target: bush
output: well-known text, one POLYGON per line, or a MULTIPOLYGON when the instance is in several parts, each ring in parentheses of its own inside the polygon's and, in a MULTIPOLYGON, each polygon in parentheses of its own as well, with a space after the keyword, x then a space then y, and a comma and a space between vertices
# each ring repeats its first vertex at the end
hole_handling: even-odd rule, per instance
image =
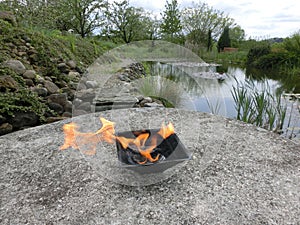
POLYGON ((246 64, 249 65, 255 65, 257 60, 261 57, 265 55, 267 55, 271 52, 271 48, 270 45, 262 45, 264 46, 255 47, 250 49, 247 55, 247 59, 246 64))
POLYGON ((292 67, 298 65, 299 61, 299 60, 294 54, 286 52, 279 52, 277 53, 271 53, 267 55, 264 55, 258 59, 256 63, 256 67, 260 69, 276 69, 281 67, 284 66, 292 67))

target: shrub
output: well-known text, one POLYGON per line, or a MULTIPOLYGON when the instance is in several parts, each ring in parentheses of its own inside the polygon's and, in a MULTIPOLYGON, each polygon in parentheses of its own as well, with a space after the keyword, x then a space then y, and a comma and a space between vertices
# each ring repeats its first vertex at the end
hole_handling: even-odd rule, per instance
POLYGON ((264 46, 254 47, 249 50, 249 51, 247 55, 247 59, 246 64, 249 65, 255 65, 257 60, 261 57, 265 55, 267 55, 271 52, 271 48, 270 45, 262 45, 264 46))

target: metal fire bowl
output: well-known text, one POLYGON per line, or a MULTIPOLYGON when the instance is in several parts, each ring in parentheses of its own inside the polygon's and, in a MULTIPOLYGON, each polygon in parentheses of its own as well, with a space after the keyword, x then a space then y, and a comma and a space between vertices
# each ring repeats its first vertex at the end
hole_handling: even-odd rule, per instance
POLYGON ((151 138, 156 137, 158 140, 158 145, 152 153, 154 157, 159 153, 160 157, 158 161, 153 163, 148 162, 144 164, 137 164, 133 159, 140 155, 136 150, 129 148, 124 149, 118 140, 116 141, 117 151, 117 155, 120 163, 120 167, 133 171, 137 173, 142 174, 161 173, 170 168, 178 164, 191 159, 191 154, 185 147, 182 143, 177 135, 175 134, 170 135, 168 138, 164 139, 157 134, 159 130, 157 129, 149 129, 151 130, 132 131, 128 131, 117 133, 118 136, 122 136, 128 138, 135 138, 139 135, 143 133, 150 133, 148 140, 150 142, 151 138))

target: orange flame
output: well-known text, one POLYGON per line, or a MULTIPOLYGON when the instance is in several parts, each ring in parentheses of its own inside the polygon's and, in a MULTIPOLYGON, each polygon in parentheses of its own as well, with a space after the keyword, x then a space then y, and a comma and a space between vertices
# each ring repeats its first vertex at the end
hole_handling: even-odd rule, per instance
POLYGON ((157 133, 164 139, 165 139, 169 137, 171 135, 175 133, 173 124, 171 123, 169 123, 166 127, 164 123, 163 123, 159 132, 157 133))
MULTIPOLYGON (((159 154, 153 158, 151 154, 157 146, 157 136, 153 136, 150 141, 150 145, 146 145, 146 141, 147 141, 149 137, 149 133, 143 133, 139 135, 134 139, 115 135, 114 123, 103 118, 100 118, 102 125, 101 129, 94 133, 83 133, 78 131, 78 126, 74 123, 65 124, 63 127, 65 138, 64 144, 60 148, 60 150, 64 150, 68 148, 79 149, 84 146, 90 147, 84 153, 88 155, 95 155, 97 145, 102 141, 104 141, 111 144, 115 143, 116 140, 119 141, 123 148, 126 149, 129 147, 138 151, 146 160, 138 163, 143 164, 149 161, 150 162, 155 162, 159 159, 160 155, 159 154)), ((167 126, 163 123, 158 133, 164 140, 174 133, 174 127, 170 122, 167 126)))

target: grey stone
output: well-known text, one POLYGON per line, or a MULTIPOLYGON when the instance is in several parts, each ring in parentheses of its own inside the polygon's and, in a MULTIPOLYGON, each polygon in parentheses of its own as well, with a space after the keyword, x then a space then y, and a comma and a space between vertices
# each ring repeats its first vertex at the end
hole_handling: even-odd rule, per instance
POLYGON ((69 69, 66 63, 59 63, 57 66, 57 67, 60 71, 64 73, 68 73, 69 71, 69 69))
POLYGON ((60 93, 58 94, 51 94, 48 98, 48 102, 52 102, 62 105, 60 106, 64 106, 68 102, 67 95, 66 93, 60 93))
POLYGON ((66 118, 60 117, 47 117, 46 120, 47 123, 52 123, 63 120, 63 119, 67 119, 66 118))
POLYGON ((3 66, 7 67, 11 69, 18 74, 21 75, 25 73, 26 69, 22 62, 18 60, 16 60, 10 59, 12 60, 8 60, 3 63, 3 66))
POLYGON ((71 118, 72 116, 72 112, 65 112, 62 114, 62 118, 63 117, 71 118))
POLYGON ((69 112, 72 113, 73 105, 71 101, 67 101, 65 105, 64 104, 64 108, 65 112, 69 112))
POLYGON ((61 114, 65 111, 64 110, 63 106, 60 105, 60 104, 53 102, 49 102, 48 104, 49 108, 60 115, 61 114))
POLYGON ((81 99, 77 98, 75 98, 73 102, 74 107, 75 106, 79 106, 83 101, 81 99))
MULTIPOLYGON (((2 224, 35 224, 45 220, 49 224, 207 224, 299 224, 300 204, 299 180, 300 174, 300 146, 294 143, 270 132, 259 132, 254 126, 212 115, 175 109, 162 109, 143 108, 139 109, 110 111, 76 117, 66 120, 9 134, 0 137, 0 168, 1 188, 0 195, 1 201, 0 216, 2 224), (125 168, 123 174, 120 165, 105 161, 106 154, 117 157, 115 145, 101 144, 97 145, 97 154, 92 156, 85 155, 80 151, 69 148, 63 151, 58 149, 63 145, 64 137, 62 130, 63 124, 75 122, 87 132, 94 132, 102 126, 95 123, 100 116, 117 122, 118 130, 122 131, 129 129, 120 122, 128 117, 128 125, 131 129, 154 128, 159 127, 164 118, 173 122, 178 136, 187 149, 193 152, 193 158, 181 167, 171 170, 175 175, 150 186, 133 187, 114 183, 124 180, 131 172, 125 168), (109 171, 110 166, 116 166, 115 170, 109 171)), ((157 178, 158 174, 150 174, 145 182, 152 178, 157 178)), ((136 175, 137 180, 142 176, 136 175)))
POLYGON ((14 129, 19 129, 25 127, 30 127, 34 126, 38 124, 38 119, 37 115, 33 112, 22 112, 16 111, 18 112, 15 112, 13 117, 9 119, 8 118, 8 122, 12 125, 14 129))
POLYGON ((46 75, 45 80, 52 82, 53 82, 52 78, 48 76, 47 77, 46 75))
POLYGON ((99 84, 95 81, 86 81, 86 86, 88 89, 91 88, 93 89, 97 87, 98 85, 99 84))
POLYGON ((78 72, 71 71, 68 73, 68 77, 72 80, 77 81, 79 81, 80 77, 80 74, 78 72))
POLYGON ((12 125, 8 123, 3 123, 5 124, 1 124, 0 127, 0 135, 4 135, 12 132, 13 131, 13 127, 12 125))
POLYGON ((85 102, 92 102, 94 99, 96 95, 95 92, 96 91, 92 89, 89 89, 85 90, 80 90, 76 92, 76 98, 78 98, 85 102))
POLYGON ((66 64, 72 69, 75 69, 77 66, 75 61, 73 60, 69 60, 69 62, 68 60, 66 64))
POLYGON ((30 79, 25 79, 25 82, 27 86, 32 87, 34 86, 34 82, 30 79))
POLYGON ((38 96, 45 97, 48 95, 48 92, 46 88, 42 87, 34 87, 32 90, 38 94, 38 96))
POLYGON ((59 90, 58 86, 52 82, 47 80, 44 82, 44 87, 47 89, 48 93, 53 94, 58 92, 59 90))
POLYGON ((145 102, 144 107, 165 107, 161 104, 159 104, 155 102, 151 102, 153 103, 146 103, 145 102))
POLYGON ((72 113, 73 118, 75 116, 77 116, 89 114, 88 112, 84 110, 78 109, 75 108, 72 113))
POLYGON ((87 112, 90 112, 91 110, 91 106, 90 102, 83 102, 83 103, 79 105, 76 109, 83 110, 87 112))

